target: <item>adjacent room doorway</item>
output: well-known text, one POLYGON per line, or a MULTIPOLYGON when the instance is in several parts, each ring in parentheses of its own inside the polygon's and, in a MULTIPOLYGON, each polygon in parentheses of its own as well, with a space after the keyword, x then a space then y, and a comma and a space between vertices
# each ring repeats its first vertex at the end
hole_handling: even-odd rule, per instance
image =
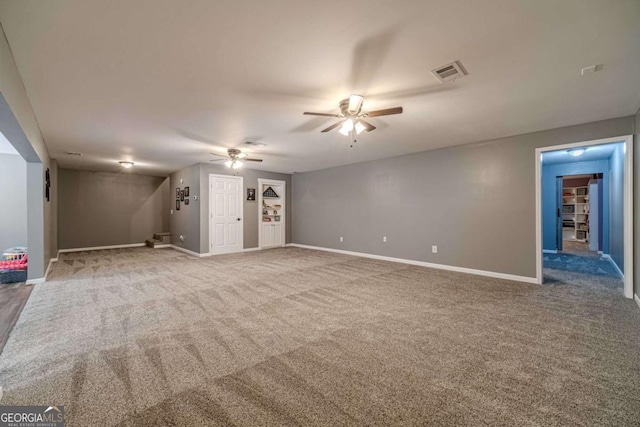
MULTIPOLYGON (((602 253, 600 259, 607 259, 622 278, 625 297, 633 299, 633 135, 625 136, 546 147, 536 149, 535 160, 536 198, 536 278, 538 283, 543 284, 543 257, 559 253, 558 250, 567 251, 566 240, 561 241, 563 229, 572 227, 573 242, 596 244, 589 235, 598 224, 606 224, 594 233, 601 233, 603 242, 599 242, 602 253), (598 174, 585 185, 576 186, 574 190, 564 191, 566 185, 559 183, 568 175, 595 174, 594 167, 604 170, 602 186, 598 187, 598 174), (592 195, 602 198, 602 204, 591 204, 592 195), (565 160, 573 155, 577 160, 565 160), (601 160, 603 151, 609 153, 601 160), (566 218, 566 227, 562 224, 566 218), (597 162, 605 162, 604 166, 597 162)), ((594 246, 587 246, 587 251, 593 251, 594 246)))
POLYGON ((209 211, 209 238, 210 244, 209 253, 213 255, 238 252, 243 251, 243 201, 242 197, 243 187, 243 178, 239 176, 230 176, 209 174, 209 198, 210 202, 209 211))

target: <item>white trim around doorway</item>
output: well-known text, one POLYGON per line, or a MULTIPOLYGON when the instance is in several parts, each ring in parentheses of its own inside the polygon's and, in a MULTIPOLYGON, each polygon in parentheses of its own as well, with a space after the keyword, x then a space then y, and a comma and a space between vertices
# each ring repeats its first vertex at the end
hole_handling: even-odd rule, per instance
POLYGON ((283 190, 282 198, 281 221, 281 236, 282 246, 286 246, 286 208, 287 210, 286 201, 286 181, 273 179, 259 178, 258 183, 257 195, 258 197, 258 249, 263 249, 262 237, 263 235, 263 189, 262 191, 263 185, 282 185, 283 190))
POLYGON ((536 280, 538 284, 542 284, 543 278, 543 266, 542 259, 543 255, 542 232, 542 208, 541 204, 542 153, 552 151, 581 147, 615 143, 623 143, 625 156, 624 163, 624 267, 623 275, 624 279, 624 296, 633 300, 633 179, 633 135, 622 136, 560 145, 537 148, 535 152, 535 176, 536 188, 535 192, 536 202, 536 280))
POLYGON ((213 194, 213 178, 233 179, 239 181, 240 191, 240 199, 239 203, 240 209, 240 220, 241 224, 239 237, 240 243, 240 247, 238 251, 224 252, 227 253, 232 253, 243 252, 244 248, 244 178, 240 176, 217 174, 209 174, 208 185, 209 183, 208 220, 208 252, 204 254, 197 254, 201 257, 215 255, 212 248, 213 236, 213 208, 215 201, 213 194))

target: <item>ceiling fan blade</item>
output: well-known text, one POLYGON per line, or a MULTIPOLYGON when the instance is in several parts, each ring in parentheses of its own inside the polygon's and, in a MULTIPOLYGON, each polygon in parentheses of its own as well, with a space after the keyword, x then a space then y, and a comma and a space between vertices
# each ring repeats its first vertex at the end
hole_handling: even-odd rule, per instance
POLYGON ((359 95, 352 94, 349 99, 348 111, 353 114, 358 114, 361 108, 363 101, 363 96, 359 95))
POLYGON ((374 117, 390 115, 399 114, 403 113, 403 108, 401 107, 394 107, 396 108, 391 108, 387 109, 372 111, 369 112, 364 115, 366 117, 374 117))
POLYGON ((243 158, 242 161, 247 161, 258 162, 262 162, 263 160, 263 159, 247 158, 243 158))
POLYGON ((368 132, 375 130, 376 128, 375 126, 361 119, 358 121, 363 124, 368 132))
POLYGON ((305 112, 302 114, 307 115, 321 116, 328 117, 334 117, 341 118, 342 116, 338 114, 321 113, 309 112, 305 112))
POLYGON ((340 121, 336 123, 321 131, 322 132, 328 132, 339 126, 344 122, 342 121, 340 121))
POLYGON ((222 158, 220 159, 214 159, 208 161, 213 162, 228 160, 223 158, 222 158))
POLYGON ((221 157, 228 158, 228 155, 221 155, 216 153, 210 152, 210 154, 216 156, 221 157))

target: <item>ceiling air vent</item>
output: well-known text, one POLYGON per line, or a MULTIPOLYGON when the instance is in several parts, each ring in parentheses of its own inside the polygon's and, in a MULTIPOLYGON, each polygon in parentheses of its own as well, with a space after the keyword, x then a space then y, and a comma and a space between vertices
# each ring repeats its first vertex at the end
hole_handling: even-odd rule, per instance
POLYGON ((432 70, 432 73, 443 83, 453 81, 464 76, 469 75, 465 69, 459 61, 455 61, 445 65, 432 70))
POLYGON ((252 146, 259 148, 265 147, 267 145, 259 142, 247 141, 243 144, 247 145, 252 146))

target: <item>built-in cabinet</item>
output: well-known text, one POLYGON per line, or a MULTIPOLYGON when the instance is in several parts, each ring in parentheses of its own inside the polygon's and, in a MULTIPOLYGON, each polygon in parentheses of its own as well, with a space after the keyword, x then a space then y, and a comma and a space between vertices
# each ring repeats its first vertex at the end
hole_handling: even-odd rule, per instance
POLYGON ((562 194, 562 204, 563 240, 568 240, 585 242, 589 241, 589 186, 582 186, 580 187, 564 187, 562 194))
POLYGON ((285 201, 286 183, 283 181, 259 179, 259 186, 258 190, 260 210, 259 222, 260 226, 259 246, 262 248, 284 246, 285 242, 285 223, 286 219, 285 212, 285 201))

